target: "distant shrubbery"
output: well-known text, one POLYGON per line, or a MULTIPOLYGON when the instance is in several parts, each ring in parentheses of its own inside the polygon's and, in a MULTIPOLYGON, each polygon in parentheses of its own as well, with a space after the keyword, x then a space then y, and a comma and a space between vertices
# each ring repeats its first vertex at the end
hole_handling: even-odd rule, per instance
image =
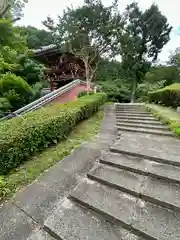
POLYGON ((162 104, 166 106, 176 107, 180 106, 180 83, 176 83, 171 85, 170 85, 163 88, 155 91, 149 92, 148 97, 150 102, 152 102, 162 104))
POLYGON ((131 92, 129 88, 128 89, 128 84, 122 79, 119 79, 112 81, 98 82, 98 83, 100 86, 102 91, 106 93, 109 101, 116 102, 129 102, 130 100, 130 92, 131 92))
POLYGON ((42 83, 38 82, 32 86, 29 85, 24 79, 20 77, 10 73, 6 73, 6 74, 1 75, 0 80, 0 117, 2 117, 10 112, 14 111, 33 101, 41 97, 42 83))
POLYGON ((102 93, 98 93, 91 96, 84 96, 73 102, 65 104, 57 104, 32 112, 26 114, 22 117, 17 117, 0 123, 0 174, 3 174, 16 167, 22 162, 24 161, 34 153, 43 149, 52 143, 62 139, 66 137, 67 135, 74 127, 80 121, 88 118, 95 112, 106 102, 106 94, 102 93))

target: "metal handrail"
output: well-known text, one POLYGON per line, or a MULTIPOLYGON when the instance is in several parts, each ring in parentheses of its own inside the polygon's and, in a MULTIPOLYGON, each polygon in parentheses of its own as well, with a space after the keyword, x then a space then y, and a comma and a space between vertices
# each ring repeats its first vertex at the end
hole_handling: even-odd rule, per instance
POLYGON ((12 118, 17 116, 20 115, 27 113, 27 112, 35 110, 45 105, 53 100, 58 97, 70 90, 75 86, 80 85, 78 84, 86 85, 86 82, 85 82, 81 80, 74 80, 74 81, 52 92, 25 106, 0 119, 1 121, 3 120, 12 118))

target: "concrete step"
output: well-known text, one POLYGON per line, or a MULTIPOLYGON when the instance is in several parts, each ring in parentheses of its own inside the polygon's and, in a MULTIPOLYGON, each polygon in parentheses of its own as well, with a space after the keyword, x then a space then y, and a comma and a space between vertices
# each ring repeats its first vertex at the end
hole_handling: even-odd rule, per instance
POLYGON ((171 183, 176 183, 180 184, 180 167, 178 167, 161 163, 160 163, 143 158, 130 156, 128 155, 110 152, 108 154, 104 154, 100 159, 100 162, 109 166, 111 166, 117 168, 126 170, 131 172, 140 174, 144 176, 150 176, 155 178, 164 180, 171 183))
POLYGON ((128 123, 127 121, 127 123, 119 121, 117 121, 117 127, 130 127, 139 128, 143 128, 155 130, 160 130, 169 131, 168 127, 164 125, 159 125, 155 126, 157 125, 147 124, 132 123, 128 123))
POLYGON ((165 181, 150 177, 141 175, 124 170, 107 166, 103 164, 98 164, 95 169, 92 170, 88 175, 89 178, 98 182, 114 188, 125 192, 133 195, 142 199, 161 206, 180 212, 180 184, 175 184, 169 183, 165 181))
POLYGON ((144 127, 140 127, 134 126, 136 127, 121 126, 122 125, 118 126, 117 125, 117 130, 122 131, 136 132, 143 133, 158 135, 169 136, 173 136, 173 133, 166 129, 167 130, 165 130, 149 129, 145 127, 143 128, 144 127))
POLYGON ((127 113, 131 112, 131 110, 134 112, 145 113, 150 113, 152 112, 148 111, 144 108, 132 109, 121 109, 122 108, 118 109, 120 108, 115 108, 116 111, 121 112, 127 112, 127 113))
POLYGON ((145 238, 153 240, 170 240, 168 239, 179 240, 180 238, 180 230, 179 226, 180 222, 180 214, 165 208, 163 208, 149 202, 144 201, 138 198, 126 193, 108 186, 87 179, 81 184, 71 193, 70 198, 89 209, 93 210, 113 222, 115 220, 122 224, 124 228, 129 229, 134 233, 145 238))
POLYGON ((122 116, 124 115, 120 116, 116 115, 116 119, 120 119, 133 120, 149 121, 153 121, 151 120, 155 121, 159 121, 159 120, 153 117, 149 117, 137 116, 124 116, 126 115, 122 116))
POLYGON ((132 109, 136 109, 140 108, 144 109, 144 106, 141 104, 115 104, 116 110, 117 108, 130 109, 128 108, 132 109))
POLYGON ((153 115, 149 113, 141 113, 137 112, 139 113, 135 112, 124 112, 126 113, 116 111, 116 116, 120 117, 122 116, 126 116, 130 117, 128 116, 139 117, 153 117, 153 115))
POLYGON ((143 112, 148 110, 144 109, 146 108, 140 107, 116 107, 115 109, 118 111, 143 111, 143 112))
POLYGON ((117 122, 128 123, 141 124, 145 124, 143 125, 147 124, 148 126, 148 124, 160 126, 162 126, 164 125, 160 122, 156 120, 152 121, 154 120, 140 120, 126 119, 117 118, 117 122))
POLYGON ((131 110, 136 111, 146 111, 148 110, 141 106, 116 106, 115 109, 118 110, 127 111, 131 110))
POLYGON ((112 152, 121 153, 129 155, 134 156, 150 159, 157 162, 160 162, 172 165, 179 166, 180 166, 180 140, 172 137, 148 134, 143 134, 132 132, 122 132, 121 137, 110 149, 112 152))
POLYGON ((136 235, 129 232, 131 231, 126 230, 117 222, 112 223, 108 221, 98 214, 88 209, 81 206, 75 202, 67 199, 61 204, 60 202, 58 207, 48 218, 45 223, 44 228, 53 236, 57 236, 57 239, 68 240, 86 240, 84 239, 91 240, 127 240, 129 239, 134 240, 145 240, 144 238, 140 238, 136 235))

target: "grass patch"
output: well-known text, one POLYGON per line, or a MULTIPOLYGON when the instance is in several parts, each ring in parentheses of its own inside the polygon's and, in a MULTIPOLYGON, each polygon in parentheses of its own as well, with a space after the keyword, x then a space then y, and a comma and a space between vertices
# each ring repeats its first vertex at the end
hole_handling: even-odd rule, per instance
POLYGON ((78 124, 70 134, 66 140, 61 141, 54 146, 50 147, 46 149, 42 152, 34 156, 28 161, 24 163, 19 167, 12 171, 6 176, 0 178, 0 184, 3 190, 3 199, 10 198, 17 190, 30 183, 34 180, 42 173, 47 169, 54 165, 61 160, 66 156, 70 154, 73 149, 77 147, 84 142, 89 140, 99 132, 101 120, 103 119, 103 110, 101 110, 87 120, 84 121, 78 124))
POLYGON ((162 122, 165 124, 167 124, 172 131, 176 136, 180 137, 180 116, 176 111, 176 110, 170 107, 166 107, 155 104, 145 104, 145 107, 152 112, 152 114, 156 117, 162 122))

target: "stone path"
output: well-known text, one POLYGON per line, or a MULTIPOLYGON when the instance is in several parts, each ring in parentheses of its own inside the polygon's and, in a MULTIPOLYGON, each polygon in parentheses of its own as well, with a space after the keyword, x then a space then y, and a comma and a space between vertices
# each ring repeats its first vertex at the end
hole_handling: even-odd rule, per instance
POLYGON ((117 104, 113 106, 107 106, 105 112, 105 118, 102 124, 100 135, 92 142, 83 144, 69 156, 48 171, 35 182, 15 195, 11 202, 3 205, 0 209, 0 239, 5 240, 14 239, 21 240, 51 240, 55 239, 68 240, 163 240, 180 240, 180 140, 172 137, 172 133, 139 104, 117 104))

